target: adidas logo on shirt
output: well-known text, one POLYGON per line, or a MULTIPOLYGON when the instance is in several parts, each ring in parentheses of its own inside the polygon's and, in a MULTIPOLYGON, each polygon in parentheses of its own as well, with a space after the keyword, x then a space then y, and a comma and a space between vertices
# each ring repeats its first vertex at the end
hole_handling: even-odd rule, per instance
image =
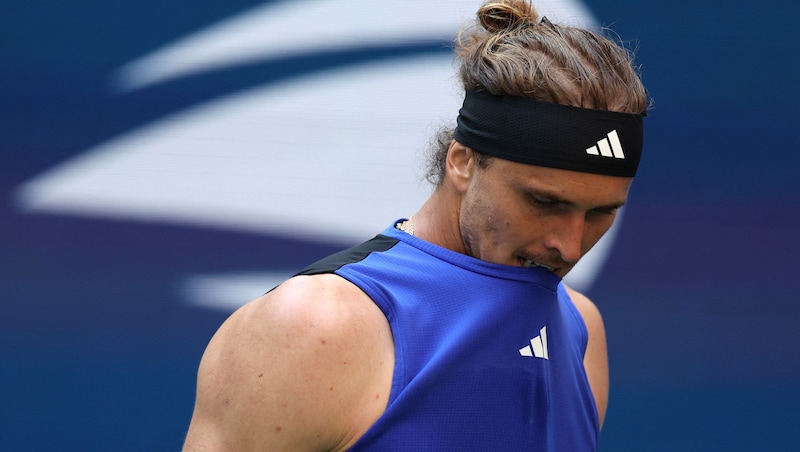
POLYGON ((625 159, 623 150, 617 131, 614 130, 607 134, 607 137, 598 141, 596 145, 586 149, 586 153, 590 155, 607 157, 611 157, 619 159, 625 159))
POLYGON ((530 345, 519 349, 520 355, 526 357, 534 357, 547 360, 549 357, 547 345, 547 339, 546 326, 540 329, 540 335, 535 337, 530 340, 530 345))

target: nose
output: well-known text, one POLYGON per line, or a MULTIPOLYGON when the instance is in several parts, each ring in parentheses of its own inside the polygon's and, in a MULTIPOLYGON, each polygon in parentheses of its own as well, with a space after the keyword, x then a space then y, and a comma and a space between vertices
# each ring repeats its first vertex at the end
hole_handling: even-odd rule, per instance
POLYGON ((569 264, 575 265, 582 255, 582 244, 585 233, 586 224, 584 214, 577 212, 569 212, 559 216, 552 226, 551 230, 546 239, 545 246, 558 252, 562 260, 569 264))

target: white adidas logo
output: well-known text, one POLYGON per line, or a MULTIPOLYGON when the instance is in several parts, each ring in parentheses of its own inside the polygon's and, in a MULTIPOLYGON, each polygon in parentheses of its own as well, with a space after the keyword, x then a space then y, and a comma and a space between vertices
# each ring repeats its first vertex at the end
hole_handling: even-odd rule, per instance
POLYGON ((625 158, 622 146, 616 130, 614 130, 607 134, 607 138, 604 138, 598 141, 596 145, 586 149, 586 153, 591 155, 607 157, 613 157, 619 159, 623 159, 625 158))
POLYGON ((549 359, 547 341, 546 326, 540 329, 540 335, 530 340, 530 345, 519 349, 520 356, 541 358, 546 360, 549 359))

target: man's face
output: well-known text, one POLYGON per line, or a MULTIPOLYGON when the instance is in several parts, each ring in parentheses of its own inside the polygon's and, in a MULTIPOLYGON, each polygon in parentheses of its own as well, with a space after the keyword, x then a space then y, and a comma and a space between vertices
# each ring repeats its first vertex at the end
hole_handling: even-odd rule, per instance
POLYGON ((544 266, 563 278, 585 253, 589 251, 612 225, 618 209, 625 203, 632 178, 607 176, 534 166, 493 158, 487 168, 478 168, 474 163, 462 197, 459 226, 465 253, 485 261, 512 266, 544 266))

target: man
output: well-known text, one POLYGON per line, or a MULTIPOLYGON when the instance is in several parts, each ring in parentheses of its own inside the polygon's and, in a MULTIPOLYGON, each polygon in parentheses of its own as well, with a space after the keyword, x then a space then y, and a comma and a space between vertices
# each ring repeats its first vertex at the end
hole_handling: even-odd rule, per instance
POLYGON ((612 225, 616 212, 624 203, 642 151, 642 117, 647 107, 647 96, 625 50, 598 34, 541 20, 526 1, 507 0, 485 4, 478 12, 480 27, 462 32, 457 42, 465 99, 454 132, 443 131, 430 173, 437 188, 416 214, 393 225, 372 240, 318 262, 233 314, 211 340, 199 368, 197 400, 184 450, 544 450, 575 451, 595 449, 609 394, 604 326, 594 303, 562 284, 561 279, 612 225))

